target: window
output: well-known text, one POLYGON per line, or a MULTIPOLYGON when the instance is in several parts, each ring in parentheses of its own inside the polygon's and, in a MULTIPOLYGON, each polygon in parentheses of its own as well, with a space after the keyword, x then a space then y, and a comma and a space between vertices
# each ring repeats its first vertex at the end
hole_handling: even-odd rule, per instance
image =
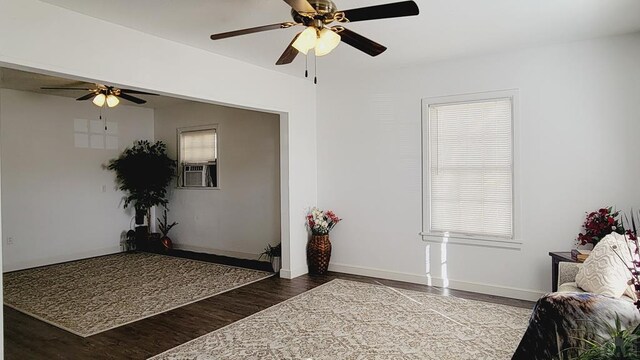
POLYGON ((188 188, 218 188, 218 158, 217 135, 217 126, 216 125, 204 126, 178 129, 178 151, 179 167, 178 186, 188 188))
POLYGON ((514 153, 514 106, 515 92, 497 92, 423 100, 423 121, 424 211, 423 235, 429 239, 455 238, 464 243, 494 245, 502 243, 517 243, 514 228, 514 153))

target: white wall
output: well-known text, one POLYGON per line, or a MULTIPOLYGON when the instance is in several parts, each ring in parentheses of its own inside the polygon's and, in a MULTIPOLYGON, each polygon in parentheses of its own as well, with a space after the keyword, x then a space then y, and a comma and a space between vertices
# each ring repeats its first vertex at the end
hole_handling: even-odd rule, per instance
POLYGON ((446 254, 446 266, 451 287, 532 299, 551 289, 549 252, 571 249, 586 212, 609 204, 625 210, 640 204, 637 180, 640 176, 640 157, 637 150, 637 136, 640 132, 640 34, 533 49, 374 73, 341 73, 334 69, 318 87, 318 196, 321 206, 334 209, 345 220, 333 231, 333 269, 421 282, 425 282, 428 262, 435 284, 441 283, 442 273, 440 244, 429 245, 430 259, 425 256, 427 245, 417 235, 421 230, 421 98, 508 89, 520 89, 519 189, 522 208, 520 222, 523 246, 520 251, 449 244, 446 254))
POLYGON ((0 37, 0 65, 24 69, 37 69, 43 72, 82 79, 90 79, 111 83, 115 85, 145 89, 189 98, 281 113, 281 173, 283 198, 282 209, 283 277, 299 276, 306 272, 305 248, 307 237, 303 219, 305 208, 317 202, 317 192, 315 86, 307 80, 279 73, 129 29, 34 0, 0 0, 0 33, 5 35, 0 37), (98 29, 110 35, 96 42, 94 32, 77 29, 98 29))
POLYGON ((177 159, 177 129, 183 127, 217 124, 218 139, 219 189, 171 189, 168 220, 180 222, 170 234, 176 248, 249 258, 257 258, 268 242, 274 245, 281 241, 280 218, 279 115, 202 103, 189 102, 155 109, 155 137, 167 143, 169 155, 177 159))
POLYGON ((98 119, 99 109, 89 101, 77 103, 74 99, 5 89, 0 89, 0 120, 2 128, 0 135, 0 146, 2 150, 2 216, 4 272, 13 270, 120 251, 120 233, 129 229, 132 211, 125 212, 122 208, 122 193, 116 189, 114 173, 102 168, 109 160, 118 156, 122 150, 138 139, 153 139, 153 110, 144 108, 123 105, 104 111, 108 122, 117 122, 120 150, 78 148, 74 147, 74 119, 98 119), (13 237, 13 244, 7 244, 7 237, 13 237))

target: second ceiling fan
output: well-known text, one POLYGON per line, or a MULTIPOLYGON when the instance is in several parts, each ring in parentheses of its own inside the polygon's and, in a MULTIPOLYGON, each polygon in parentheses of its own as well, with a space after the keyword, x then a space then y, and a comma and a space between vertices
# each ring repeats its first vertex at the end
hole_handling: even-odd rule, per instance
POLYGON ((96 84, 94 88, 82 87, 84 88, 72 87, 40 87, 44 90, 65 90, 86 91, 90 92, 78 98, 75 100, 82 101, 88 100, 93 98, 92 102, 99 107, 106 105, 109 107, 115 107, 120 103, 119 98, 138 104, 145 104, 146 100, 140 98, 130 94, 151 95, 156 96, 157 94, 134 90, 117 88, 113 86, 109 86, 100 84, 96 84))
POLYGON ((345 28, 342 24, 351 22, 400 17, 419 15, 418 5, 413 1, 406 1, 347 10, 338 10, 332 0, 283 0, 292 7, 291 13, 293 21, 261 26, 211 35, 211 40, 217 40, 242 35, 271 30, 288 28, 299 25, 303 25, 307 28, 296 35, 279 59, 275 65, 290 64, 301 51, 305 55, 313 48, 316 56, 323 56, 332 51, 341 41, 372 56, 376 56, 385 51, 386 47, 345 28), (329 27, 333 22, 338 22, 338 25, 329 27))

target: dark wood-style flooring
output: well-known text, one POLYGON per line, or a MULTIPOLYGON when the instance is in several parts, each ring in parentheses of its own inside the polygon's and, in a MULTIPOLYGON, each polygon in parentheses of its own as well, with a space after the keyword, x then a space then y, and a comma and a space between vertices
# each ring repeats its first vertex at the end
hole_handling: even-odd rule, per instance
MULTIPOLYGON (((374 278, 336 273, 330 273, 320 276, 306 275, 290 280, 273 277, 173 310, 98 334, 87 338, 83 338, 4 306, 4 345, 5 359, 145 359, 232 323, 336 278, 371 283, 380 283, 393 287, 491 302, 527 308, 533 308, 532 302, 439 288, 374 278)), ((232 259, 213 255, 184 252, 175 252, 178 256, 229 264, 264 269, 265 264, 256 262, 237 262, 232 259)))

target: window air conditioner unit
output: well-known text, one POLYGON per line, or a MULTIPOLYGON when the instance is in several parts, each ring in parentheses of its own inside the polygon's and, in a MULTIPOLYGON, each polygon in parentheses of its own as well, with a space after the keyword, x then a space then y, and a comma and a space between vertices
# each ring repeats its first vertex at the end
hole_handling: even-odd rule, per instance
POLYGON ((183 167, 183 181, 185 187, 191 186, 196 187, 206 187, 206 165, 200 164, 185 164, 183 167))

